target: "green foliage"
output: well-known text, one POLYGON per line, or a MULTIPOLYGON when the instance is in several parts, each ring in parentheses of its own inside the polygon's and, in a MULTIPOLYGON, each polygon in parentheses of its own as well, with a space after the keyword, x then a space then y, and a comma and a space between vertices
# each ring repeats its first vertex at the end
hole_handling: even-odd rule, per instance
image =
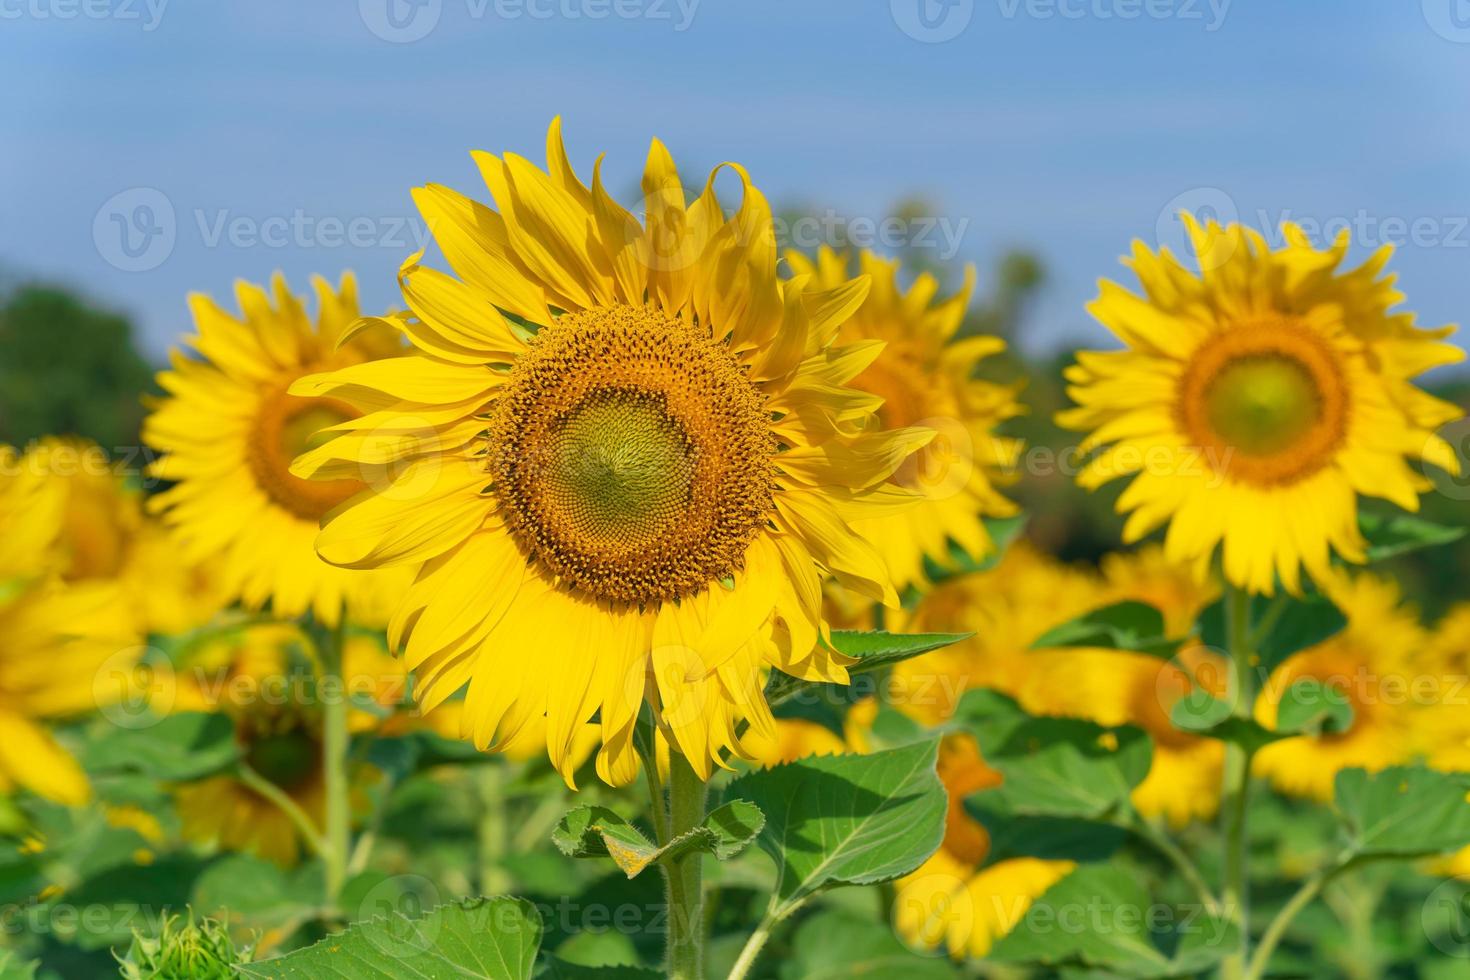
MULTIPOLYGON (((1252 637, 1251 649, 1256 657, 1252 666, 1262 675, 1268 675, 1293 654, 1319 644, 1340 632, 1348 624, 1345 616, 1327 596, 1314 593, 1299 598, 1281 594, 1273 598, 1254 595, 1251 599, 1251 622, 1258 624, 1257 635, 1252 637)), ((1227 648, 1224 600, 1223 598, 1202 611, 1199 624, 1201 640, 1208 646, 1222 650, 1227 648)))
POLYGON ((787 912, 819 892, 840 885, 872 884, 891 880, 915 869, 938 848, 943 832, 946 797, 935 771, 938 741, 930 740, 864 756, 845 755, 809 758, 740 776, 726 788, 726 797, 752 801, 767 817, 757 842, 775 863, 778 875, 772 907, 787 912))
POLYGON ((1470 774, 1446 774, 1423 767, 1393 767, 1371 774, 1362 769, 1349 769, 1337 774, 1334 804, 1345 824, 1348 853, 1355 857, 1382 856, 1410 857, 1444 853, 1470 844, 1470 774))
POLYGON ((869 919, 844 910, 831 910, 818 913, 803 921, 796 932, 789 955, 782 958, 779 969, 782 980, 847 980, 854 977, 901 977, 905 980, 954 980, 958 975, 954 967, 941 958, 917 954, 902 944, 891 929, 878 927, 869 919))
POLYGON ((1117 603, 1095 610, 1045 632, 1031 644, 1033 649, 1076 647, 1100 648, 1143 653, 1164 659, 1171 657, 1178 651, 1179 641, 1167 637, 1163 615, 1157 608, 1142 602, 1129 600, 1117 603))
POLYGON ((180 781, 200 778, 225 769, 239 758, 239 750, 234 737, 234 724, 228 716, 220 713, 188 712, 164 717, 144 727, 116 730, 110 737, 90 743, 85 761, 89 770, 134 772, 165 781, 180 781))
POLYGON ((609 856, 629 878, 635 877, 654 863, 676 861, 691 853, 710 853, 720 860, 727 860, 736 856, 754 840, 764 824, 764 817, 757 807, 743 800, 733 800, 707 814, 701 826, 680 835, 663 846, 657 845, 630 823, 606 807, 591 805, 578 806, 562 818, 551 838, 563 855, 575 858, 609 856))
POLYGON ((0 949, 0 980, 35 980, 37 963, 23 959, 19 954, 11 950, 0 949))
MULTIPOLYGON (((851 676, 879 670, 968 638, 969 634, 932 633, 907 635, 884 632, 840 631, 832 631, 832 646, 840 652, 858 659, 858 663, 847 668, 851 676)), ((773 670, 766 687, 766 697, 771 706, 777 706, 804 690, 810 690, 821 686, 773 670)))
POLYGON ((0 302, 0 442, 22 445, 41 436, 72 434, 92 438, 108 449, 137 445, 143 410, 139 397, 152 386, 152 371, 135 350, 132 339, 133 328, 127 317, 97 308, 84 299, 61 288, 37 284, 19 287, 0 302))
POLYGON ((1233 947, 1239 936, 1234 924, 1197 906, 1175 907, 1155 902, 1136 878, 1117 866, 1084 866, 1061 880, 1030 906, 1013 931, 994 946, 990 957, 1001 962, 1083 966, 1106 971, 1108 976, 1141 978, 1187 976, 1211 968, 1233 947))
POLYGON ((1350 700, 1337 688, 1313 678, 1305 678, 1294 683, 1284 692, 1278 708, 1277 730, 1282 732, 1315 733, 1329 734, 1346 732, 1351 728, 1355 713, 1350 700))
POLYGON ((1464 537, 1469 529, 1463 526, 1447 526, 1407 514, 1384 515, 1364 513, 1359 516, 1360 530, 1368 543, 1367 556, 1368 562, 1378 562, 1426 549, 1439 547, 1457 542, 1464 537))
POLYGON ((1073 718, 1030 718, 1009 699, 988 690, 966 693, 957 711, 958 717, 979 720, 972 728, 986 762, 1004 776, 1001 786, 984 794, 990 805, 1015 815, 1097 819, 1116 809, 1148 772, 1152 754, 1151 742, 1140 729, 1129 727, 1109 728, 1073 718))
POLYGON ((315 945, 280 958, 241 968, 240 975, 268 980, 392 980, 409 975, 427 980, 462 980, 466 978, 492 978, 496 980, 531 980, 542 935, 542 921, 535 907, 525 899, 506 898, 466 899, 437 908, 417 919, 396 912, 352 925, 344 932, 324 939, 315 945))

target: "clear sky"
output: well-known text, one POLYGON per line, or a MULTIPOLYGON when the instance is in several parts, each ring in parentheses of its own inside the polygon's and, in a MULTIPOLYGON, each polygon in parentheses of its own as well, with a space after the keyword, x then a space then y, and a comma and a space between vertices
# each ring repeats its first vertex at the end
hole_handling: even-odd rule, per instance
POLYGON ((1052 276, 1025 342, 1036 347, 1101 337, 1082 308, 1133 238, 1177 240, 1169 212, 1182 202, 1271 227, 1283 216, 1349 224, 1360 256, 1382 241, 1405 241, 1395 262, 1411 304, 1427 324, 1465 320, 1470 291, 1470 9, 1458 0, 377 0, 0 0, 0 134, 0 265, 8 275, 61 279, 137 316, 153 355, 188 327, 183 299, 191 289, 227 294, 235 277, 262 279, 278 268, 302 286, 310 274, 357 269, 369 310, 395 302, 393 272, 420 235, 408 188, 435 180, 487 198, 467 151, 512 150, 541 161, 547 120, 562 113, 572 159, 585 176, 602 151, 611 188, 631 188, 654 134, 692 167, 743 161, 776 204, 804 204, 860 237, 916 192, 934 202, 932 219, 896 233, 985 266, 1009 245, 1037 250, 1052 276))

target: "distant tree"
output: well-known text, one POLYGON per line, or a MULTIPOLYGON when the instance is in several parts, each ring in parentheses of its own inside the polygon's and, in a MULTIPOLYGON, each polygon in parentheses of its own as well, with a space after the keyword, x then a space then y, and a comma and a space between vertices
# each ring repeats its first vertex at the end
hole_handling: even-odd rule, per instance
POLYGON ((99 308, 65 288, 43 284, 24 284, 0 297, 0 442, 20 445, 45 434, 73 434, 90 438, 109 448, 136 445, 143 412, 140 397, 151 384, 153 371, 133 346, 133 326, 126 316, 99 308))

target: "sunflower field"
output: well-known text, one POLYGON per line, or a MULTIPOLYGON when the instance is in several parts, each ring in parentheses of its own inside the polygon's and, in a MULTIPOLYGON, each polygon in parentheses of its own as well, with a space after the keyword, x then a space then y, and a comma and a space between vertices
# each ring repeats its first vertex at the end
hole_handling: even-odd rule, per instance
MULTIPOLYGON (((1470 977, 1470 593, 1466 589, 1466 396, 1452 327, 1419 325, 1384 247, 1363 258, 1288 221, 1272 229, 1183 210, 1184 250, 1136 239, 1086 310, 1111 340, 1044 363, 1007 345, 1035 269, 1016 256, 992 274, 859 248, 788 248, 757 171, 735 163, 693 172, 653 138, 635 193, 604 183, 601 160, 572 160, 554 118, 544 147, 472 153, 483 187, 469 194, 432 181, 410 191, 432 242, 400 257, 394 305, 365 309, 355 275, 324 267, 311 283, 239 280, 232 296, 189 295, 189 326, 154 379, 116 353, 117 406, 74 413, 19 353, 74 301, 20 290, 0 309, 0 421, 14 445, 0 446, 0 980, 51 978, 653 978, 1426 978, 1470 977)), ((108 349, 100 322, 58 369, 108 349)))

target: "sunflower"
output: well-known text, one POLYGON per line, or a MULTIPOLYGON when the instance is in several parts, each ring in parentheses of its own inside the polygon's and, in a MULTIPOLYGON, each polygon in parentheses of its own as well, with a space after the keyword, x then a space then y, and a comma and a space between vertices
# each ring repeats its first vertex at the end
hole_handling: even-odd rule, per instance
POLYGON ((104 707, 122 692, 126 675, 141 654, 141 638, 133 626, 122 592, 111 582, 64 583, 56 575, 57 540, 63 529, 65 495, 45 471, 29 465, 10 447, 0 446, 0 793, 18 785, 57 802, 80 805, 91 795, 83 770, 47 730, 44 722, 81 715, 104 707))
POLYGON ((939 850, 916 870, 898 881, 893 911, 896 930, 912 945, 930 949, 945 946, 956 959, 985 957, 994 943, 1017 926, 1032 902, 1074 869, 1075 862, 1016 856, 987 864, 991 847, 988 831, 966 811, 964 801, 969 795, 1001 785, 1002 777, 984 762, 974 739, 967 735, 949 735, 942 740, 937 770, 949 797, 944 838, 939 850))
MULTIPOLYGON (((859 267, 872 283, 866 301, 838 332, 843 342, 880 341, 886 345, 881 355, 851 382, 852 387, 882 398, 877 421, 889 428, 923 426, 937 431, 936 439, 909 458, 894 476, 895 483, 920 495, 922 503, 896 513, 853 523, 853 527, 882 553, 898 588, 925 584, 924 559, 943 567, 953 565, 952 544, 976 561, 992 553, 995 547, 981 517, 1014 515, 1019 509, 996 488, 1012 481, 1022 445, 1020 440, 997 435, 994 428, 1023 411, 1016 398, 1021 385, 1001 385, 974 378, 978 363, 1005 348, 1004 340, 986 335, 956 339, 973 289, 974 269, 968 267, 964 286, 953 295, 936 301, 937 281, 928 273, 920 273, 906 292, 899 285, 900 262, 864 251, 859 255, 859 267)), ((847 278, 848 259, 824 247, 812 261, 799 253, 787 253, 791 268, 825 288, 839 288, 847 278)))
POLYGON ((1352 710, 1352 722, 1346 730, 1286 738, 1262 749, 1256 757, 1255 772, 1286 794, 1330 801, 1337 772, 1357 766, 1373 771, 1409 761, 1414 754, 1417 728, 1415 693, 1416 659, 1429 640, 1413 609, 1401 604, 1398 587, 1393 582, 1364 573, 1350 578, 1339 570, 1326 581, 1324 590, 1349 618, 1344 631, 1289 658, 1271 673, 1256 704, 1256 720, 1274 729, 1280 702, 1288 689, 1299 680, 1313 679, 1344 697, 1352 710))
POLYGON ((349 336, 348 328, 359 315, 355 279, 345 274, 337 290, 316 278, 319 309, 315 324, 278 274, 269 297, 261 287, 241 282, 235 288, 242 317, 233 317, 202 294, 189 298, 198 334, 188 339, 203 360, 172 352, 172 369, 158 375, 167 396, 156 401, 144 425, 144 441, 165 453, 148 470, 153 477, 177 483, 149 502, 171 528, 184 561, 216 570, 228 595, 255 609, 269 604, 278 617, 294 617, 309 610, 319 621, 335 625, 346 602, 351 618, 365 622, 386 620, 386 607, 411 578, 411 571, 364 573, 334 568, 316 558, 312 543, 323 515, 364 488, 370 472, 364 468, 325 482, 308 482, 289 473, 290 460, 319 441, 318 430, 354 422, 360 412, 339 399, 300 397, 287 392, 294 381, 313 372, 367 362, 395 351, 396 335, 370 329, 349 336))
MULTIPOLYGON (((1419 678, 1433 678, 1433 688, 1421 687, 1416 693, 1416 747, 1426 764, 1441 771, 1455 773, 1470 773, 1470 604, 1460 604, 1451 609, 1435 628, 1423 656, 1417 664, 1419 678)), ((1436 864, 1435 871, 1458 877, 1470 877, 1470 846, 1436 864)))
MULTIPOLYGON (((175 711, 216 711, 231 716, 243 764, 294 802, 319 827, 325 811, 325 785, 320 714, 309 695, 313 675, 304 652, 305 638, 293 623, 251 625, 235 632, 216 635, 189 653, 188 660, 177 668, 170 703, 162 706, 175 711)), ((252 854, 283 865, 295 864, 303 845, 297 825, 273 800, 230 773, 179 786, 174 792, 183 834, 189 840, 252 854)))
POLYGON ((1196 276, 1169 254, 1135 243, 1130 264, 1144 288, 1142 297, 1106 280, 1089 311, 1128 346, 1123 352, 1082 352, 1065 374, 1076 408, 1058 414, 1060 425, 1088 433, 1081 450, 1102 449, 1078 475, 1079 484, 1091 490, 1120 476, 1135 475, 1117 503, 1130 544, 1168 521, 1165 545, 1170 560, 1207 562, 1219 544, 1228 581, 1270 595, 1279 579, 1289 591, 1299 592, 1302 567, 1319 580, 1328 573, 1331 552, 1362 563, 1366 549, 1357 524, 1357 494, 1382 498, 1412 512, 1429 483, 1409 459, 1459 472, 1453 448, 1433 433, 1463 412, 1415 387, 1410 380, 1427 369, 1463 359, 1463 351, 1442 341, 1454 328, 1420 330, 1409 312, 1389 312, 1403 298, 1382 271, 1392 250, 1386 247, 1357 269, 1339 271, 1349 244, 1345 231, 1327 251, 1315 249, 1300 228, 1286 223, 1283 247, 1272 251, 1259 233, 1239 226, 1200 225, 1184 215, 1202 271, 1196 276))
POLYGON ((180 561, 164 527, 145 513, 142 492, 128 485, 120 465, 109 460, 104 450, 93 442, 74 438, 45 438, 30 448, 19 462, 21 469, 57 482, 62 502, 60 530, 54 541, 60 574, 66 582, 116 581, 140 629, 145 633, 178 634, 203 624, 223 605, 218 587, 205 568, 180 561))
POLYGON ((597 773, 612 784, 635 776, 634 721, 647 700, 662 731, 703 777, 726 751, 739 753, 738 722, 769 735, 774 725, 760 687, 765 668, 843 684, 848 660, 822 643, 821 582, 827 574, 873 601, 898 602, 882 558, 848 523, 911 502, 914 495, 885 482, 932 430, 872 430, 878 398, 846 385, 880 354, 881 341, 834 346, 839 327, 866 296, 865 279, 821 289, 807 276, 779 279, 771 209, 742 167, 726 164, 744 186, 741 207, 725 220, 711 178, 691 205, 667 150, 655 140, 644 173, 646 225, 612 201, 595 170, 590 189, 572 171, 554 121, 545 172, 518 156, 474 155, 499 211, 436 184, 416 189, 415 200, 458 279, 407 260, 399 276, 409 314, 389 320, 414 346, 411 356, 362 364, 298 381, 292 393, 348 403, 365 413, 348 432, 297 460, 296 475, 332 479, 369 463, 393 465, 398 478, 328 516, 317 546, 325 560, 348 569, 425 562, 389 628, 417 676, 416 692, 430 709, 466 686, 465 729, 481 749, 503 744, 544 716, 549 757, 570 783, 573 735, 596 714, 602 730, 597 773))
POLYGON ((1034 683, 1032 678, 1045 669, 1048 658, 1070 656, 1071 650, 1045 651, 1032 649, 1032 644, 1049 630, 1109 602, 1101 577, 1088 570, 1071 567, 1041 552, 1027 542, 1017 542, 992 570, 945 581, 928 592, 911 612, 896 618, 895 629, 916 632, 971 631, 974 635, 963 641, 894 666, 889 698, 897 709, 926 724, 938 724, 950 718, 960 697, 968 690, 985 687, 1019 699, 1029 711, 1043 715, 1073 704, 1070 688, 1034 683))
MULTIPOLYGON (((1223 695, 1229 663, 1196 641, 1190 640, 1167 662, 1145 654, 1107 649, 1074 648, 1036 652, 1038 661, 1019 694, 1020 701, 1038 713, 1083 718, 1105 726, 1133 725, 1142 728, 1154 743, 1150 771, 1132 793, 1132 802, 1141 815, 1162 817, 1175 827, 1213 816, 1219 807, 1225 743, 1177 730, 1169 718, 1174 704, 1198 690, 1223 695)), ((1171 564, 1157 545, 1136 552, 1105 555, 1101 565, 1105 582, 1097 601, 1099 606, 1127 600, 1149 603, 1164 614, 1166 635, 1173 638, 1188 636, 1203 608, 1219 595, 1217 584, 1197 576, 1193 567, 1171 564)))

